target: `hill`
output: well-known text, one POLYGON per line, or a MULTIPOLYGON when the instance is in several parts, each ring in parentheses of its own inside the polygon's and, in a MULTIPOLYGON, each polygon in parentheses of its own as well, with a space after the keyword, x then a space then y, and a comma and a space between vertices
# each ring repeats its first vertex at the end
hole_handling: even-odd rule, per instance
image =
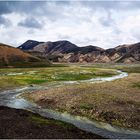
MULTIPOLYGON (((41 64, 39 63, 43 61, 41 59, 31 55, 32 54, 29 54, 17 48, 15 48, 11 46, 4 44, 0 43, 0 67, 22 67, 27 66, 25 67, 32 66, 36 66, 41 64)), ((49 62, 45 61, 45 64, 49 64, 49 62)))

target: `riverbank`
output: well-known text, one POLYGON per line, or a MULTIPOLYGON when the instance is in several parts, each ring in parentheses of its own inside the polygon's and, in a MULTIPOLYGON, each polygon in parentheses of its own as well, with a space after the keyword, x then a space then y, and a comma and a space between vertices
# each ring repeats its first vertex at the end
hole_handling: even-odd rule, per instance
MULTIPOLYGON (((76 66, 72 65, 72 66, 65 68, 59 68, 51 69, 53 68, 35 69, 23 69, 23 71, 20 69, 11 69, 6 72, 2 69, 0 78, 2 79, 1 82, 4 83, 8 80, 12 81, 12 86, 17 84, 19 88, 18 89, 1 92, 1 105, 9 106, 14 108, 18 108, 28 110, 28 109, 36 112, 45 117, 52 116, 50 117, 56 119, 73 124, 79 128, 86 131, 90 132, 95 133, 104 137, 111 138, 139 138, 139 131, 136 132, 132 129, 139 129, 139 86, 140 80, 139 70, 140 70, 138 66, 129 68, 129 67, 120 66, 99 68, 95 66, 76 66), (89 123, 87 118, 87 122, 83 121, 84 116, 93 121, 89 123), (23 85, 28 85, 20 88, 18 82, 22 82, 24 81, 23 85), (127 71, 129 74, 129 78, 126 72, 117 71, 119 70, 127 71), (28 100, 23 100, 20 96, 24 97, 28 100), (123 129, 123 127, 131 128, 129 129, 123 129), (60 112, 69 112, 67 113, 58 113, 60 112), (32 104, 33 101, 37 104, 32 104), (116 125, 120 126, 122 127, 116 127, 116 125), (107 122, 105 123, 99 123, 101 122, 107 122), (47 108, 49 109, 42 109, 47 108)), ((5 86, 1 85, 4 90, 5 86)))
POLYGON ((58 111, 63 112, 67 112, 74 115, 82 116, 95 120, 100 121, 119 126, 129 128, 140 130, 140 113, 139 115, 140 107, 140 102, 139 104, 140 96, 140 91, 139 87, 140 79, 140 74, 138 73, 130 73, 128 77, 109 82, 99 83, 82 83, 78 85, 67 85, 60 87, 54 87, 47 90, 42 90, 36 91, 29 93, 25 93, 23 96, 27 99, 31 101, 36 103, 44 108, 49 108, 58 111))
POLYGON ((0 138, 9 139, 42 139, 40 138, 49 139, 92 139, 104 138, 103 137, 90 133, 83 131, 70 124, 55 120, 42 117, 40 115, 23 110, 19 109, 15 109, 6 107, 0 106, 0 138))

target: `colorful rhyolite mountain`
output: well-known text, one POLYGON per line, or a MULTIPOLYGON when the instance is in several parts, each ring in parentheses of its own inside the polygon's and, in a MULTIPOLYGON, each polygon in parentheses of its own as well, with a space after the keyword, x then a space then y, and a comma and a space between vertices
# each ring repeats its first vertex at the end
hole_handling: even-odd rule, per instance
POLYGON ((97 62, 101 63, 112 62, 129 63, 136 62, 134 63, 140 62, 140 43, 133 44, 127 45, 121 45, 114 48, 108 49, 106 49, 106 50, 99 47, 90 45, 88 46, 83 47, 79 47, 76 45, 68 41, 62 40, 63 41, 49 42, 39 42, 31 40, 29 40, 20 46, 19 47, 20 49, 28 52, 33 55, 38 56, 46 57, 48 59, 54 62, 97 62))
MULTIPOLYGON (((31 55, 31 54, 24 52, 21 50, 17 48, 4 44, 0 43, 0 67, 25 67, 36 66, 40 65, 40 62, 41 64, 43 60, 34 56, 31 55)), ((48 65, 49 63, 45 61, 45 65, 47 63, 48 65)))

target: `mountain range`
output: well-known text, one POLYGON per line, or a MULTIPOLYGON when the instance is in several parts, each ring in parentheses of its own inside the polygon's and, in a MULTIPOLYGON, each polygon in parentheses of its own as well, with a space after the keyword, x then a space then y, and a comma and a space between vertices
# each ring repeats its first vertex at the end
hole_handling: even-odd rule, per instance
POLYGON ((20 49, 24 51, 29 53, 34 56, 39 57, 45 58, 53 62, 66 62, 66 63, 70 62, 74 63, 78 62, 82 63, 84 62, 89 63, 87 62, 94 63, 118 63, 136 63, 140 62, 140 43, 130 44, 120 45, 114 48, 107 49, 99 48, 101 47, 91 45, 80 47, 66 40, 57 41, 53 42, 49 41, 50 42, 40 42, 32 40, 29 40, 27 41, 18 47, 20 49))

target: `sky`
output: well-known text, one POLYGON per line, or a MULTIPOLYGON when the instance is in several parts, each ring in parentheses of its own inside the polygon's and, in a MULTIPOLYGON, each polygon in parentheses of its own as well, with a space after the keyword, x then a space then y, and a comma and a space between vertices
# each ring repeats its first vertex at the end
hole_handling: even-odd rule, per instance
POLYGON ((115 47, 122 44, 126 44, 135 43, 140 41, 140 1, 0 1, 0 42, 15 46, 16 47, 23 43, 29 39, 34 40, 47 42, 48 41, 67 40, 71 42, 80 46, 92 45, 101 47, 106 49, 115 47))

